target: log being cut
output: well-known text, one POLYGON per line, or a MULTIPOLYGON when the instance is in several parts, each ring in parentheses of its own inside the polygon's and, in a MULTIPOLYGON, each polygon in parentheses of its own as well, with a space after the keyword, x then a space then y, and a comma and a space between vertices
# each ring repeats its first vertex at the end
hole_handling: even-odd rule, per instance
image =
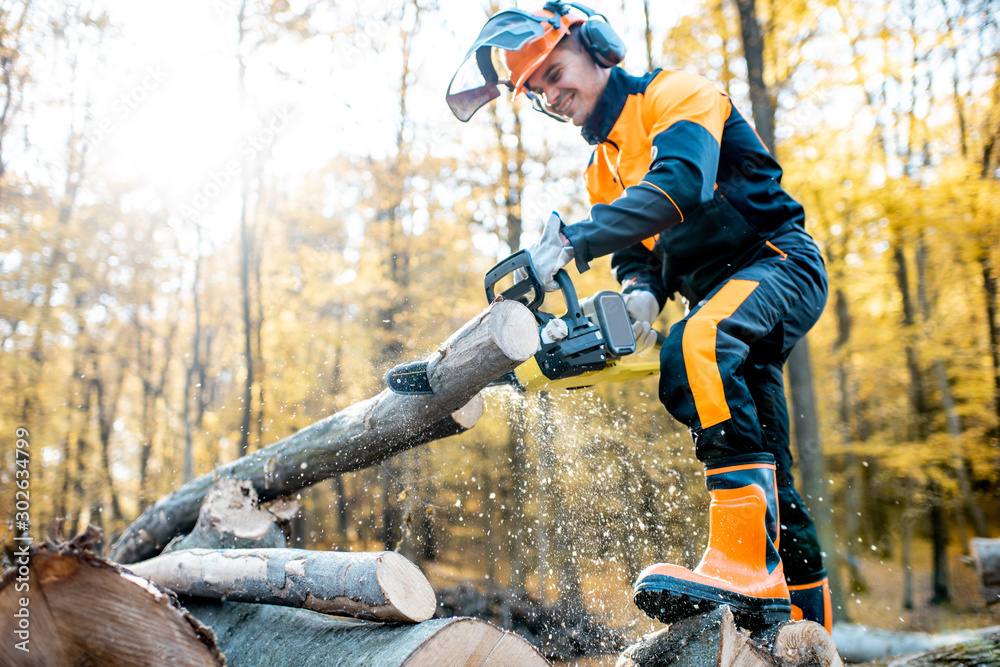
POLYGON ((110 556, 120 563, 131 563, 156 556, 172 538, 194 528, 202 501, 218 476, 250 481, 262 501, 289 494, 335 475, 365 468, 408 448, 464 431, 476 423, 484 408, 478 392, 531 357, 538 348, 538 333, 533 314, 523 305, 514 301, 497 301, 459 330, 427 358, 427 378, 431 394, 397 394, 387 389, 375 396, 305 428, 288 437, 199 478, 155 503, 127 528, 111 549, 110 556))
POLYGON ((326 613, 376 621, 414 623, 429 620, 435 612, 436 600, 432 587, 417 567, 404 557, 394 552, 341 553, 293 549, 192 549, 163 554, 129 567, 133 572, 181 595, 192 597, 299 607, 326 613))

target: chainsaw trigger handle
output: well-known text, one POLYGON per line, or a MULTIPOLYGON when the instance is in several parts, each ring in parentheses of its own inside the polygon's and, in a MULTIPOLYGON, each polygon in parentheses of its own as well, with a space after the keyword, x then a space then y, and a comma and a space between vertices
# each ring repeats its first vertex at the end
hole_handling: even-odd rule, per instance
POLYGON ((521 269, 527 277, 519 280, 515 275, 515 284, 500 294, 503 299, 519 301, 528 307, 531 312, 537 315, 538 310, 544 300, 545 292, 533 265, 530 255, 527 250, 523 249, 511 255, 498 263, 486 273, 484 283, 488 303, 492 303, 496 298, 495 286, 499 281, 521 269), (527 297, 530 291, 531 297, 527 297))

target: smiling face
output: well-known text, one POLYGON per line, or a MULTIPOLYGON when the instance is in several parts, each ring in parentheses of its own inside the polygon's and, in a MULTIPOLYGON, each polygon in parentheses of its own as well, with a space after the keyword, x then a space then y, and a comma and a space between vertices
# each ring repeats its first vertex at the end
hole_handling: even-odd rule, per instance
POLYGON ((587 54, 575 32, 563 39, 527 80, 527 88, 542 96, 546 107, 552 112, 570 119, 577 126, 582 126, 589 119, 605 89, 611 71, 601 67, 587 54))

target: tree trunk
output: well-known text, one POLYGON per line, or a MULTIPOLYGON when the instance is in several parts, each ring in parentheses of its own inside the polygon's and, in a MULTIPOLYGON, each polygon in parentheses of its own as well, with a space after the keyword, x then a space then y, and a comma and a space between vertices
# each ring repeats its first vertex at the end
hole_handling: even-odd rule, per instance
MULTIPOLYGON (((414 446, 466 430, 475 423, 482 411, 482 401, 475 396, 486 385, 534 355, 538 344, 537 329, 531 311, 516 301, 498 301, 464 326, 428 358, 427 374, 433 394, 401 395, 385 389, 377 396, 350 407, 265 448, 218 469, 216 475, 250 480, 262 500, 291 493, 340 473, 364 468, 414 446)), ((147 509, 123 534, 112 548, 112 557, 119 562, 133 562, 155 556, 173 536, 189 531, 195 524, 201 502, 212 485, 214 473, 200 477, 147 509)))
POLYGON ((194 448, 191 409, 192 400, 201 400, 195 398, 195 394, 199 394, 204 391, 204 384, 197 383, 198 391, 195 392, 195 385, 203 371, 200 355, 202 328, 201 317, 201 302, 199 290, 201 281, 202 253, 202 230, 200 224, 196 224, 196 241, 192 295, 194 320, 191 347, 191 361, 186 370, 182 412, 185 431, 182 482, 187 483, 194 479, 194 448))
POLYGON ((994 405, 996 420, 994 427, 1000 431, 1000 324, 998 324, 997 310, 998 282, 990 262, 989 253, 984 250, 981 254, 979 259, 983 278, 985 302, 989 337, 988 342, 991 357, 993 373, 994 405))
POLYGON ((934 482, 930 485, 932 534, 933 552, 933 591, 930 603, 934 605, 940 605, 950 601, 949 584, 949 566, 947 550, 948 538, 948 529, 943 497, 943 491, 938 483, 934 482))
POLYGON ((824 560, 830 582, 834 620, 847 621, 847 613, 840 582, 838 556, 831 518, 831 512, 828 491, 825 484, 826 476, 819 433, 819 421, 812 381, 808 339, 803 338, 794 347, 789 357, 787 364, 793 416, 795 443, 804 501, 814 521, 820 543, 824 550, 824 560))
MULTIPOLYGON (((795 438, 804 499, 814 519, 820 542, 825 551, 826 566, 830 580, 834 617, 838 620, 846 620, 846 610, 841 593, 836 546, 831 525, 829 500, 823 486, 825 475, 812 376, 808 338, 803 338, 794 346, 787 363, 795 438)), ((764 80, 764 37, 756 13, 755 0, 736 0, 740 23, 742 42, 747 68, 753 119, 756 131, 769 152, 775 155, 775 107, 768 87, 764 80)))
POLYGON ((219 604, 189 604, 188 608, 194 616, 214 629, 230 667, 320 667, 331 665, 377 665, 384 667, 438 667, 445 665, 496 667, 543 667, 548 664, 535 648, 519 637, 481 620, 466 618, 433 619, 419 624, 390 625, 344 621, 308 610, 233 602, 219 604))
POLYGON ((755 129, 770 153, 775 154, 774 121, 774 107, 769 90, 763 78, 764 62, 764 39, 756 13, 755 0, 737 0, 736 4, 738 9, 743 47, 747 66, 749 90, 755 129))
POLYGON ((653 47, 652 48, 653 37, 650 16, 650 0, 643 0, 644 20, 644 29, 643 29, 645 48, 647 60, 647 72, 651 72, 654 70, 653 47))
MULTIPOLYGON (((243 349, 245 373, 239 447, 238 451, 241 458, 249 453, 249 441, 253 411, 253 400, 254 370, 255 366, 253 344, 254 337, 251 304, 250 268, 252 263, 249 224, 250 188, 251 165, 244 161, 241 171, 239 232, 240 236, 239 269, 240 298, 243 332, 243 349)), ((236 47, 239 99, 239 118, 244 128, 248 115, 247 107, 246 64, 244 57, 244 44, 248 31, 245 22, 247 10, 247 0, 242 0, 236 16, 238 37, 236 47)))
MULTIPOLYGON (((946 418, 947 429, 952 441, 952 464, 957 483, 958 492, 956 518, 956 525, 964 553, 968 551, 968 541, 965 519, 967 514, 971 519, 976 536, 988 536, 985 517, 973 498, 972 487, 966 468, 967 463, 962 442, 962 427, 957 405, 944 362, 939 358, 932 358, 932 368, 946 418)), ((930 330, 934 325, 932 300, 928 293, 927 276, 927 252, 925 239, 922 233, 918 240, 915 265, 916 271, 918 298, 924 330, 930 330)))
POLYGON ((175 598, 89 551, 101 536, 92 526, 85 534, 68 543, 27 548, 23 561, 15 554, 18 567, 8 570, 0 586, 0 663, 8 667, 47 667, 55 665, 98 665, 110 667, 174 665, 188 667, 226 664, 210 632, 177 604, 175 598))

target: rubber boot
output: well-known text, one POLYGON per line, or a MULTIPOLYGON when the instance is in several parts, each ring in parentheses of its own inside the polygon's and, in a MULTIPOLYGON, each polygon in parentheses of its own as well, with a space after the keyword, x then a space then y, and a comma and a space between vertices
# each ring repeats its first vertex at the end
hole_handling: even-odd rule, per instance
POLYGON ((730 606, 737 624, 753 632, 790 619, 790 598, 777 549, 779 530, 774 458, 767 453, 721 459, 706 465, 706 483, 711 497, 709 542, 701 562, 693 571, 673 564, 657 564, 644 569, 634 587, 634 603, 647 614, 667 624, 726 605, 730 606))
POLYGON ((788 584, 791 603, 791 620, 807 620, 816 622, 823 626, 828 632, 832 633, 832 609, 831 596, 828 579, 824 571, 819 579, 811 583, 795 585, 788 584))

